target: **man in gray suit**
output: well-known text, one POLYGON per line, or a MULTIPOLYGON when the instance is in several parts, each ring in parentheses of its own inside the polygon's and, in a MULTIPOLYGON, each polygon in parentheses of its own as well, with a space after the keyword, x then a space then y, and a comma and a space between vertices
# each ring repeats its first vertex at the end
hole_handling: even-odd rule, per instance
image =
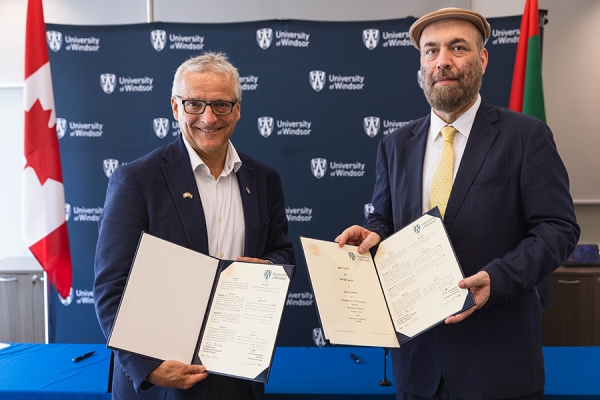
POLYGON ((411 41, 420 52, 422 88, 432 110, 429 115, 399 129, 381 140, 377 160, 377 176, 372 202, 374 209, 363 227, 353 225, 338 236, 337 242, 359 245, 359 253, 365 252, 433 207, 440 207, 448 233, 466 278, 457 283, 459 287, 471 289, 477 306, 446 319, 445 323, 423 333, 391 353, 398 399, 542 399, 545 380, 541 339, 540 302, 535 286, 561 264, 572 252, 579 238, 579 231, 569 190, 567 172, 557 152, 550 129, 543 123, 531 117, 487 104, 478 93, 489 58, 483 42, 490 36, 490 26, 482 15, 468 10, 448 8, 425 15, 414 23, 410 30, 411 41))

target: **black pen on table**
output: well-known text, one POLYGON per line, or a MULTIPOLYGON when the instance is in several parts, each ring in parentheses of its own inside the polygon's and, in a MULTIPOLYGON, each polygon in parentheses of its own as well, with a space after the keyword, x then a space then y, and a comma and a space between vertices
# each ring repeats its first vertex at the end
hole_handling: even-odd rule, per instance
POLYGON ((354 354, 351 351, 350 356, 356 363, 360 363, 360 359, 354 354))
POLYGON ((89 352, 74 358, 72 358, 72 362, 78 362, 83 360, 91 356, 96 352, 94 351, 90 351, 92 352, 89 352))

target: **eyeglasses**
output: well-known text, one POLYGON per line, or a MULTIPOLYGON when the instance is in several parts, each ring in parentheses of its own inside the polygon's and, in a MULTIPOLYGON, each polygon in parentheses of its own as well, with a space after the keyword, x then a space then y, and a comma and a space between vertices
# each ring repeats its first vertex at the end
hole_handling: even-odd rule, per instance
POLYGON ((233 108, 238 102, 238 100, 232 101, 228 101, 220 100, 209 102, 205 102, 201 100, 193 99, 184 99, 179 96, 175 95, 173 96, 180 99, 186 113, 191 114, 198 115, 202 114, 205 110, 207 106, 211 107, 213 113, 218 116, 222 116, 231 114, 233 108))

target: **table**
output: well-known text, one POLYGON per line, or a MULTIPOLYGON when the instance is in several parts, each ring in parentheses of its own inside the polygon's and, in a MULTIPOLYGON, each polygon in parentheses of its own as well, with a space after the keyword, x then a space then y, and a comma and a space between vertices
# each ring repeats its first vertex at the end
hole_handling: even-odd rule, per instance
POLYGON ((110 400, 111 396, 107 393, 110 352, 103 344, 30 344, 16 343, 0 350, 0 399, 8 400, 110 400), (73 363, 71 359, 91 351, 96 351, 93 355, 81 361, 73 363))
MULTIPOLYGON (((19 343, 0 350, 0 399, 8 400, 109 400, 111 395, 107 391, 110 351, 101 344, 25 344, 19 343), (74 364, 70 359, 94 350, 94 355, 74 364)), ((323 348, 303 348, 281 347, 276 350, 269 382, 266 386, 267 400, 325 399, 329 400, 348 399, 394 399, 395 386, 383 387, 378 384, 383 376, 383 348, 328 346, 323 348), (361 362, 357 364, 349 354, 354 353, 361 362)), ((553 400, 575 399, 580 400, 600 399, 600 347, 544 347, 546 365, 546 399, 553 400)), ((389 357, 387 363, 387 378, 393 382, 389 357)))

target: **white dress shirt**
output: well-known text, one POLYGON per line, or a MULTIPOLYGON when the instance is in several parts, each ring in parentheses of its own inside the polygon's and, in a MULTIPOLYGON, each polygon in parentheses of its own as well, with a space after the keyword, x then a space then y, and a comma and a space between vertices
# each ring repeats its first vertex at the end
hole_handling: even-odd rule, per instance
POLYGON ((209 255, 217 258, 234 260, 239 256, 243 256, 244 252, 245 224, 242 201, 236 174, 242 164, 238 154, 231 142, 229 142, 223 171, 217 179, 212 176, 208 167, 184 138, 184 142, 188 152, 200 196, 205 217, 209 248, 209 255))
MULTIPOLYGON (((443 145, 443 139, 440 132, 442 128, 448 124, 435 114, 432 108, 431 112, 430 123, 425 153, 423 168, 422 201, 422 212, 424 213, 429 210, 430 195, 432 180, 437 166, 441 157, 443 145)), ((476 102, 451 125, 458 131, 455 136, 453 145, 454 151, 453 176, 454 181, 472 128, 477 111, 481 103, 481 98, 479 93, 476 102)))

